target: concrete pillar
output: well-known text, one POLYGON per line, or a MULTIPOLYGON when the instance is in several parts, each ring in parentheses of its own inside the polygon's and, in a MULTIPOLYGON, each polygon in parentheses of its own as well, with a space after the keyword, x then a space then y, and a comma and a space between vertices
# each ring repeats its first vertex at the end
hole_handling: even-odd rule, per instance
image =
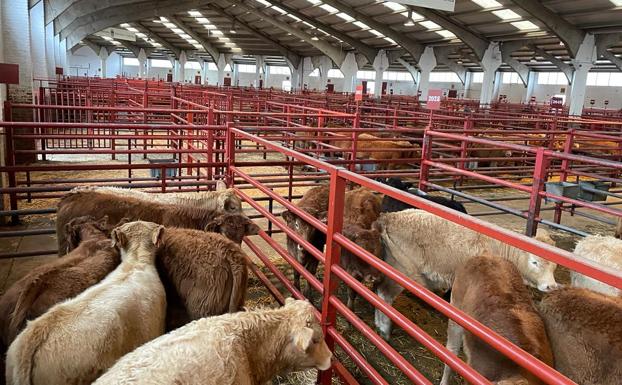
POLYGON ((139 77, 145 79, 147 76, 146 68, 147 56, 145 51, 142 47, 139 52, 138 59, 137 57, 139 64, 139 77))
POLYGON ((530 71, 529 74, 528 83, 526 88, 526 92, 524 102, 526 104, 530 103, 532 97, 535 89, 535 85, 537 84, 538 80, 538 73, 534 71, 530 71))
MULTIPOLYGON (((4 58, 4 62, 19 65, 19 85, 11 85, 9 97, 16 102, 30 103, 32 100, 32 88, 33 62, 31 52, 29 16, 28 1, 24 0, 18 1, 6 1, 2 0, 3 4, 0 16, 0 39, 3 40, 2 47, 4 58)), ((5 89, 4 85, 0 85, 0 88, 5 89)))
POLYGON ((472 84, 473 73, 468 71, 465 74, 465 80, 464 87, 463 98, 468 99, 470 91, 472 84))
POLYGON ((45 23, 44 16, 44 2, 38 2, 29 10, 30 16, 30 45, 32 61, 32 76, 41 79, 47 78, 48 69, 46 55, 45 23))
POLYGON ((208 62, 204 60, 200 60, 199 63, 201 67, 201 84, 203 85, 207 84, 207 82, 208 76, 207 78, 208 71, 208 67, 209 63, 208 62))
POLYGON ((356 57, 353 52, 348 52, 343 62, 340 67, 340 69, 344 76, 343 92, 353 93, 355 89, 356 79, 358 68, 358 64, 356 60, 356 57))
POLYGON ((260 80, 264 79, 264 83, 267 83, 267 76, 265 72, 265 64, 264 57, 260 55, 256 55, 255 57, 256 61, 256 70, 254 84, 255 88, 259 87, 260 80))
POLYGON ((576 55, 572 62, 575 69, 572 82, 572 87, 570 91, 570 100, 569 115, 581 116, 585 100, 588 74, 595 63, 597 56, 594 35, 590 34, 586 34, 584 40, 580 46, 576 55))
POLYGON ((290 70, 291 91, 295 91, 302 88, 301 81, 301 75, 303 71, 304 59, 301 59, 297 68, 290 60, 286 59, 286 62, 290 70))
POLYGON ((381 94, 382 88, 383 76, 384 72, 388 69, 389 65, 389 60, 385 50, 380 50, 376 56, 373 63, 373 67, 376 72, 375 77, 374 94, 375 98, 379 99, 383 96, 381 94))
POLYGON ((178 62, 179 62, 178 73, 178 81, 182 84, 185 80, 185 66, 187 61, 187 57, 185 51, 181 51, 178 62))
POLYGON ((151 77, 151 73, 152 61, 151 59, 147 59, 146 62, 146 78, 150 78, 151 77))
POLYGON ((100 74, 101 78, 106 78, 108 77, 107 68, 107 60, 109 56, 107 49, 105 47, 101 47, 99 52, 100 64, 101 73, 100 74))
MULTIPOLYGON (((64 39, 59 41, 59 55, 61 67, 63 68, 65 74, 69 74, 69 69, 67 57, 67 52, 66 39, 64 39)), ((60 40, 60 36, 59 34, 59 38, 60 40)))
POLYGON ((500 90, 502 82, 502 73, 498 71, 495 74, 492 101, 494 102, 498 101, 500 93, 500 90))
POLYGON ((53 22, 49 22, 45 27, 45 37, 46 45, 45 43, 46 57, 46 61, 48 69, 47 72, 47 78, 51 79, 55 78, 55 72, 56 62, 54 52, 54 31, 53 22))
POLYGON ((239 86, 239 67, 237 63, 233 62, 231 65, 233 71, 232 76, 232 85, 237 86, 239 86))
POLYGON ((481 62, 484 73, 480 98, 480 106, 490 105, 493 97, 495 81, 495 75, 502 62, 501 54, 498 42, 492 42, 488 47, 481 62))
POLYGON ((324 91, 328 82, 328 71, 332 68, 333 64, 331 59, 327 56, 323 56, 319 58, 319 59, 317 67, 320 71, 320 91, 324 91))
POLYGON ((216 64, 218 69, 218 86, 223 86, 224 82, 225 74, 225 68, 227 64, 226 62, 225 55, 221 54, 220 55, 216 64))
POLYGON ((432 70, 436 67, 437 63, 435 55, 432 46, 427 46, 424 51, 419 61, 419 66, 421 70, 420 74, 419 83, 419 90, 421 93, 420 101, 421 100, 426 102, 429 90, 429 81, 432 70))

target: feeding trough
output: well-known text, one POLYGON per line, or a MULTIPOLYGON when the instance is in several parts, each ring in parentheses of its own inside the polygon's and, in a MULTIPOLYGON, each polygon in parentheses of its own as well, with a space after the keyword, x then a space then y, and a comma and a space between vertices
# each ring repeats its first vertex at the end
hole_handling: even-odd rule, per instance
POLYGON ((604 182, 596 181, 591 181, 589 182, 580 182, 579 184, 580 188, 579 199, 592 202, 593 201, 605 201, 607 198, 607 194, 598 193, 598 191, 609 192, 610 184, 604 182))
MULTIPOLYGON (((573 199, 578 199, 581 189, 579 185, 574 183, 568 182, 545 182, 545 188, 546 192, 551 194, 565 197, 573 199)), ((551 202, 556 203, 560 202, 560 200, 552 198, 545 198, 545 202, 547 203, 551 202)))
MULTIPOLYGON (((169 158, 164 159, 148 159, 148 163, 156 165, 167 164, 175 164, 177 159, 169 158)), ((158 167, 156 168, 150 168, 150 174, 152 178, 161 179, 161 174, 162 168, 158 167)), ((177 167, 170 167, 172 168, 167 167, 165 172, 167 178, 175 177, 177 174, 177 167)))

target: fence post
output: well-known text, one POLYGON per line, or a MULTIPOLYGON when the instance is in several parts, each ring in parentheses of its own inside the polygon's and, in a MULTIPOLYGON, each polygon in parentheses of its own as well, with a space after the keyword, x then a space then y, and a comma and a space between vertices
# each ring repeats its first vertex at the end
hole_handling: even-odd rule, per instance
MULTIPOLYGON (((209 127, 207 134, 207 163, 214 163, 213 149, 214 151, 214 135, 213 126, 215 121, 214 110, 213 106, 210 105, 208 112, 208 121, 207 123, 209 127)), ((213 179, 212 174, 212 166, 207 166, 207 178, 210 182, 213 179)))
POLYGON ((430 166, 428 163, 431 159, 431 138, 429 134, 429 129, 424 130, 424 136, 422 144, 422 156, 420 166, 420 170, 419 183, 418 188, 422 191, 427 192, 427 184, 424 182, 427 182, 429 177, 429 170, 430 166))
MULTIPOLYGON (((14 142, 13 138, 14 128, 5 126, 5 165, 10 168, 15 166, 14 142)), ((12 107, 10 101, 4 101, 4 120, 8 122, 12 121, 12 107)), ((16 188, 16 178, 15 171, 8 169, 7 174, 8 188, 16 188)), ((11 210, 18 210, 17 193, 11 192, 9 195, 9 204, 11 210)), ((15 225, 19 224, 19 216, 14 213, 11 217, 11 224, 15 225)))
POLYGON ((226 184, 228 187, 232 187, 234 183, 234 177, 232 168, 235 162, 235 133, 232 131, 233 127, 233 123, 227 123, 226 137, 226 141, 225 158, 227 170, 226 171, 226 184))
MULTIPOLYGON (((566 139, 564 145, 564 154, 571 154, 573 146, 574 141, 575 129, 570 129, 567 133, 566 139)), ((568 159, 563 159, 561 163, 560 182, 566 182, 568 173, 567 172, 570 162, 568 159)), ((559 224, 561 221, 563 202, 556 202, 555 207, 554 222, 559 224)))
MULTIPOLYGON (((338 170, 331 170, 330 183, 329 208, 326 238, 325 267, 324 273, 321 321, 322 328, 326 343, 331 351, 334 351, 335 342, 328 333, 328 328, 336 324, 336 310, 330 303, 330 298, 338 289, 338 277, 332 273, 332 266, 339 265, 340 257, 340 247, 334 240, 334 234, 342 232, 346 181, 338 175, 338 170)), ((320 373, 320 383, 324 385, 330 385, 332 378, 332 368, 320 373)))
MULTIPOLYGON (((348 167, 349 170, 353 172, 356 170, 356 165, 355 163, 357 159, 358 138, 359 134, 357 130, 360 125, 360 113, 359 104, 357 101, 356 108, 353 123, 352 141, 351 146, 352 144, 351 162, 348 167)), ((361 171, 363 168, 361 165, 361 171)))
POLYGON ((544 189, 544 184, 546 180, 548 160, 545 156, 545 149, 541 147, 537 149, 535 168, 531 194, 530 198, 528 215, 525 235, 532 237, 536 234, 538 224, 537 219, 539 217, 542 198, 540 194, 544 189))

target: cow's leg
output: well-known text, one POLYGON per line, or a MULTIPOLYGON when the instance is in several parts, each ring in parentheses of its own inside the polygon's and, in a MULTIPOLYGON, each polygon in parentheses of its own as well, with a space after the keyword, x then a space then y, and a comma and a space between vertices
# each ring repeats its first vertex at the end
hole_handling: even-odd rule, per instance
MULTIPOLYGON (((377 295, 388 304, 391 305, 396 297, 403 291, 403 288, 398 284, 387 278, 385 278, 377 287, 377 295)), ((375 325, 379 330, 381 335, 385 340, 389 341, 392 327, 392 320, 377 308, 375 311, 375 325)))
MULTIPOLYGON (((448 350, 458 356, 462 345, 462 341, 464 333, 464 329, 453 321, 449 320, 448 324, 447 341, 446 347, 448 350)), ((440 385, 449 385, 453 370, 445 363, 442 379, 440 385)))
MULTIPOLYGON (((347 306, 350 310, 354 311, 354 304, 357 294, 357 292, 352 288, 348 285, 346 285, 347 287, 347 306)), ((352 274, 353 278, 354 278, 360 281, 362 280, 362 276, 358 274, 352 274)))

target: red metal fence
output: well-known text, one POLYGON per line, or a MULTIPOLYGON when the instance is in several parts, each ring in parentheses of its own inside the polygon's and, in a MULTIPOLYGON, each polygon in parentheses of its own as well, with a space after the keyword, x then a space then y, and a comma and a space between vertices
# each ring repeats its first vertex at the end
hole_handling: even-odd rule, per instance
MULTIPOLYGON (((252 210, 251 217, 268 221, 258 238, 245 238, 246 245, 264 266, 252 264, 251 268, 277 301, 283 302, 284 293, 303 298, 287 276, 295 268, 316 291, 318 312, 328 343, 339 351, 344 362, 336 362, 332 370, 322 373, 321 382, 328 385, 334 372, 346 384, 368 383, 388 384, 394 381, 363 353, 361 345, 352 341, 336 320, 343 319, 410 381, 417 384, 430 384, 438 380, 425 375, 419 366, 377 335, 362 315, 347 308, 337 294, 341 284, 351 287, 373 307, 383 312, 411 338, 472 384, 491 384, 447 349, 418 323, 396 310, 340 267, 340 252, 344 247, 444 316, 454 321, 550 385, 573 383, 547 366, 455 308, 380 259, 348 240, 342 233, 343 203, 347 184, 363 186, 428 211, 443 218, 621 289, 622 277, 616 272, 477 218, 488 214, 464 215, 374 181, 370 177, 402 176, 418 180, 421 189, 442 191, 460 199, 494 208, 494 213, 510 213, 526 220, 526 233, 533 234, 538 223, 580 233, 560 224, 562 214, 597 213, 620 217, 622 212, 607 204, 569 198, 545 191, 546 178, 557 176, 561 182, 580 178, 597 179, 617 186, 621 181, 619 122, 576 120, 545 116, 516 119, 501 113, 495 116, 448 114, 431 114, 404 103, 397 107, 369 101, 362 105, 349 104, 348 95, 324 96, 318 101, 311 95, 294 95, 263 91, 208 89, 197 87, 172 88, 169 84, 128 81, 124 83, 104 82, 93 84, 77 79, 53 90, 43 90, 37 105, 6 105, 7 110, 27 108, 38 118, 35 123, 3 122, 7 157, 0 171, 9 183, 0 190, 10 205, 0 214, 14 218, 54 213, 54 207, 31 208, 27 203, 61 196, 66 191, 81 184, 102 184, 163 191, 194 191, 212 188, 215 180, 225 178, 252 210), (328 220, 325 225, 291 203, 301 195, 295 190, 316 185, 317 181, 328 181, 331 187, 328 220), (362 133, 371 133, 387 141, 410 141, 419 154, 398 160, 377 160, 370 154, 386 152, 384 148, 366 148, 367 156, 361 159, 362 133), (326 250, 316 250, 280 219, 280 210, 289 209, 327 235, 326 250), (319 260, 324 275, 318 279, 291 256, 275 236, 281 232, 292 238, 319 260), (529 203, 527 211, 511 209, 490 198, 475 195, 471 190, 504 187, 529 203), (98 155, 117 160, 100 159, 88 163, 56 162, 52 164, 16 165, 15 158, 20 154, 33 154, 44 160, 61 156, 98 155), (543 198, 555 199, 555 220, 546 222, 541 216, 543 198), (174 157, 174 164, 149 164, 140 158, 174 157), (86 89, 92 100, 86 104, 79 95, 86 89), (51 143, 73 143, 81 140, 82 145, 47 146, 51 143), (345 359, 362 372, 355 377, 345 359), (276 264, 270 254, 278 255, 286 264, 276 264), (512 162, 511 166, 492 166, 492 162, 512 162), (145 175, 145 171, 157 169, 161 176, 145 175), (346 102, 333 111, 332 103, 346 102), (402 165, 400 170, 390 168, 391 163, 402 165), (104 175, 99 174, 116 170, 124 172, 104 175), (595 156, 576 155, 578 150, 595 156), (369 165, 387 169, 365 169, 369 165), (71 88, 83 90, 72 95, 71 88), (177 172, 166 176, 171 167, 177 172), (87 175, 72 173, 92 171, 87 175)), ((0 231, 0 238, 53 233, 51 228, 0 231)), ((55 252, 48 249, 21 255, 55 252)), ((1 257, 19 256, 12 252, 1 257)))

